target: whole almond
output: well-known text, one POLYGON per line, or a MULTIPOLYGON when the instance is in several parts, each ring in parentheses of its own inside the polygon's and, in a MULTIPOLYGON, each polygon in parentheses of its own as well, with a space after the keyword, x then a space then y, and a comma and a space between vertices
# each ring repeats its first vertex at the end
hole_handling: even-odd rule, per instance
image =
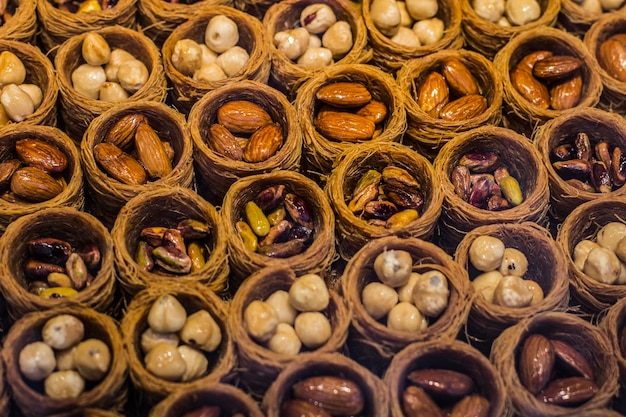
POLYGON ((518 368, 518 373, 521 383, 533 394, 537 394, 545 387, 549 380, 554 366, 554 362, 555 358, 553 346, 547 338, 540 334, 532 334, 526 338, 521 349, 518 368))
POLYGON ((489 415, 490 407, 490 403, 483 395, 473 394, 465 397, 457 403, 454 406, 450 412, 449 417, 486 417, 489 415))
POLYGON ((427 394, 420 388, 410 384, 403 392, 402 397, 402 408, 403 412, 406 417, 420 417, 424 416, 433 417, 444 417, 444 413, 428 394, 427 394))
POLYGON ((235 136, 230 131, 220 124, 215 123, 210 126, 207 141, 212 149, 217 153, 233 160, 241 161, 243 157, 243 150, 235 136))
POLYGON ((323 117, 316 119, 315 124, 316 128, 322 135, 328 139, 338 141, 356 142, 370 140, 375 132, 375 125, 371 120, 359 115, 347 112, 328 112, 323 117))
POLYGON ((34 167, 22 167, 15 171, 11 179, 10 189, 14 195, 26 201, 36 203, 49 200, 60 194, 64 189, 62 185, 50 175, 38 168, 34 167))
POLYGON ((57 147, 46 142, 36 139, 20 139, 15 144, 15 149, 18 157, 25 163, 30 166, 36 167, 48 173, 59 173, 64 171, 68 163, 66 155, 57 147))
POLYGON ((463 397, 473 391, 474 385, 472 378, 462 373, 456 371, 444 369, 421 369, 410 372, 407 376, 408 380, 419 387, 429 394, 444 398, 453 399, 463 397))
POLYGON ((382 123, 385 119, 387 115, 388 111, 387 106, 382 102, 373 100, 367 104, 359 109, 356 113, 357 115, 362 116, 371 120, 376 124, 382 123))
POLYGON ((626 45, 615 39, 610 38, 601 43, 597 52, 597 59, 601 67, 612 77, 622 82, 626 82, 626 45))
POLYGON ((316 94, 316 98, 327 104, 341 108, 347 108, 364 106, 372 100, 371 92, 362 84, 357 82, 337 82, 335 83, 327 84, 319 89, 316 94))
POLYGON ((528 70, 532 70, 535 64, 539 61, 547 58, 552 56, 553 52, 545 50, 538 50, 524 56, 518 63, 517 66, 528 69, 528 70))
POLYGON ((8 187, 10 183, 11 178, 15 171, 20 167, 21 163, 18 159, 12 159, 0 163, 0 190, 4 191, 8 187))
POLYGON ((251 134, 260 128, 267 124, 272 123, 272 118, 264 108, 257 104, 247 100, 232 100, 222 105, 217 112, 217 122, 227 128, 232 134, 251 134))
POLYGON ((538 61, 533 67, 533 75, 541 79, 551 81, 565 78, 573 74, 581 68, 583 63, 581 59, 567 55, 554 55, 538 61))
POLYGON ((262 162, 274 156, 283 143, 283 137, 282 128, 276 123, 272 123, 260 128, 252 134, 243 153, 243 158, 245 161, 253 163, 262 162))
POLYGON ((148 120, 145 115, 138 113, 132 113, 124 116, 117 120, 106 133, 104 141, 115 145, 124 150, 126 150, 132 142, 134 138, 136 130, 139 125, 144 123, 147 124, 148 120))
POLYGON ((359 385, 349 379, 335 376, 316 376, 307 378, 296 383, 292 387, 295 398, 319 404, 325 411, 332 415, 351 416, 356 416, 363 412, 365 401, 362 390, 359 385))
POLYGON ((172 172, 172 166, 163 143, 156 132, 147 124, 140 124, 136 130, 135 139, 135 148, 137 152, 137 156, 144 168, 150 179, 157 179, 162 178, 172 172))
POLYGON ((571 345, 560 340, 552 339, 550 341, 553 347, 556 359, 562 364, 570 370, 575 372, 580 376, 590 379, 593 379, 594 375, 593 369, 586 357, 571 345))
POLYGON ((427 113, 435 112, 434 117, 438 117, 438 111, 448 103, 449 99, 449 88, 443 76, 437 72, 431 72, 420 85, 417 91, 416 96, 417 104, 421 110, 427 113))
POLYGON ((478 84, 471 72, 463 62, 456 58, 449 58, 442 63, 442 74, 452 91, 461 96, 480 93, 478 84))
POLYGON ((580 404, 592 398, 598 392, 598 388, 594 381, 583 377, 571 377, 567 378, 554 379, 543 391, 538 397, 544 402, 550 404, 567 406, 580 404))
POLYGON ((333 417, 322 408, 314 404, 304 400, 296 399, 293 399, 286 401, 282 404, 280 416, 283 417, 333 417))
POLYGON ((518 65, 510 74, 511 83, 516 90, 527 100, 531 103, 541 108, 548 109, 550 105, 550 96, 546 85, 537 80, 527 68, 518 65))
POLYGON ((144 169, 138 161, 123 151, 118 147, 110 143, 103 142, 94 146, 93 152, 95 160, 102 169, 111 177, 127 185, 137 185, 144 184, 147 180, 147 175, 144 169))
POLYGON ((581 74, 577 74, 553 86, 550 90, 550 105, 552 109, 559 110, 571 109, 579 104, 582 91, 583 82, 581 74))
POLYGON ((445 105, 441 110, 439 115, 441 119, 449 121, 462 121, 471 119, 484 113, 487 108, 487 99, 480 95, 475 94, 471 95, 463 96, 445 105))

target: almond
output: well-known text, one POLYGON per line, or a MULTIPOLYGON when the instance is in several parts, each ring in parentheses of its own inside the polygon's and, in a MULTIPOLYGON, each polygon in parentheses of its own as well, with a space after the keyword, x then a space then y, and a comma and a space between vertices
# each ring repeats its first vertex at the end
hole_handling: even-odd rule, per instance
POLYGON ((554 380, 547 386, 539 397, 544 402, 550 404, 567 406, 580 404, 592 398, 598 392, 598 388, 594 381, 586 378, 578 377, 570 377, 568 378, 562 378, 554 380))
POLYGON ((446 60, 442 64, 442 74, 451 89, 456 93, 461 96, 474 94, 478 94, 480 93, 478 84, 471 72, 463 62, 456 58, 451 58, 446 60))
POLYGON ((518 374, 521 382, 532 394, 536 395, 547 385, 553 369, 555 359, 553 346, 545 336, 538 334, 532 334, 525 339, 520 353, 518 374))
POLYGON ((582 92, 583 81, 581 75, 577 74, 564 81, 561 82, 553 86, 550 90, 550 105, 552 109, 559 110, 563 110, 570 109, 578 105, 582 92))
POLYGON ((482 96, 474 94, 472 95, 463 96, 445 105, 441 110, 439 115, 441 119, 449 121, 462 121, 471 119, 480 115, 487 109, 487 100, 482 96))
POLYGON ((517 65, 519 67, 525 68, 529 70, 532 70, 535 64, 539 61, 547 58, 552 56, 554 54, 550 51, 544 50, 539 50, 528 54, 521 59, 517 65))
POLYGON ((15 144, 15 149, 18 156, 23 162, 30 166, 36 167, 48 173, 59 173, 64 171, 68 163, 66 155, 54 145, 48 143, 37 139, 20 139, 15 144))
POLYGON ((332 417, 331 414, 327 413, 324 409, 314 404, 304 400, 294 399, 283 402, 280 415, 282 417, 332 417))
POLYGON ((235 136, 230 131, 220 124, 215 123, 210 126, 207 141, 212 150, 221 155, 236 161, 241 161, 243 157, 243 150, 235 136))
POLYGON ((567 55, 554 55, 538 61, 533 67, 533 75, 541 79, 551 81, 565 78, 573 74, 581 68, 583 63, 582 59, 567 55))
POLYGON ((323 117, 316 119, 315 126, 320 133, 328 139, 338 141, 343 141, 354 142, 363 141, 371 139, 375 129, 375 124, 370 120, 362 116, 356 114, 345 112, 328 112, 323 117))
POLYGON ((11 178, 15 171, 19 168, 21 164, 19 160, 15 159, 11 159, 0 163, 0 190, 4 191, 10 184, 11 178))
POLYGON ((382 123, 385 119, 388 113, 387 106, 382 102, 373 100, 367 104, 359 109, 356 113, 357 115, 362 116, 371 120, 376 124, 382 123))
POLYGON ((137 152, 137 156, 144 168, 150 179, 157 179, 162 178, 167 175, 172 171, 172 166, 163 143, 156 132, 147 124, 140 124, 136 130, 135 139, 135 148, 137 152))
POLYGON ((355 416, 363 412, 365 399, 359 385, 349 379, 335 376, 314 376, 295 383, 292 387, 295 398, 318 404, 327 412, 332 415, 355 416))
POLYGON ((55 197, 63 191, 63 186, 50 175, 38 168, 34 167, 24 167, 19 169, 12 175, 10 188, 14 195, 26 201, 36 203, 46 201, 55 197))
POLYGON ((104 142, 112 143, 125 151, 133 141, 137 127, 141 124, 147 124, 148 120, 145 115, 138 113, 132 113, 122 117, 117 121, 113 125, 107 132, 105 136, 104 142))
POLYGON ((527 100, 534 105, 548 110, 550 103, 550 96, 547 87, 533 76, 530 70, 529 70, 523 66, 518 65, 510 74, 511 83, 516 90, 527 100))
POLYGON ((259 129, 251 136, 243 153, 243 158, 245 161, 253 163, 262 162, 273 156, 281 146, 283 142, 283 137, 282 128, 276 123, 266 125, 259 129))
POLYGON ((95 159, 99 166, 111 177, 127 185, 137 185, 144 184, 147 180, 146 172, 139 162, 123 151, 118 147, 110 143, 103 142, 95 145, 93 150, 95 159))
POLYGON ((443 76, 437 72, 431 72, 420 85, 416 95, 416 101, 421 110, 427 113, 434 111, 437 113, 432 117, 438 117, 438 111, 449 102, 449 88, 443 76))
POLYGON ((364 106, 372 100, 371 94, 367 88, 360 83, 354 82, 335 82, 337 83, 328 84, 320 88, 316 94, 316 98, 330 105, 342 108, 347 108, 364 106))
POLYGON ((610 38, 601 43, 597 53, 597 58, 600 65, 610 76, 622 82, 626 82, 626 45, 616 39, 610 38))
POLYGON ((474 394, 465 397, 457 403, 454 406, 450 412, 449 417, 488 417, 490 409, 490 403, 486 398, 480 395, 474 394))
POLYGON ((592 380, 594 375, 593 369, 584 355, 583 355, 576 349, 568 343, 558 340, 550 340, 554 350, 555 358, 566 367, 581 376, 592 380))
POLYGON ((272 118, 266 110, 257 104, 246 100, 233 100, 222 105, 217 112, 217 122, 227 128, 232 134, 251 134, 260 128, 267 124, 272 123, 272 118))
POLYGON ((407 376, 408 380, 422 389, 429 394, 450 399, 459 398, 469 394, 474 388, 474 381, 468 376, 460 372, 446 369, 421 369, 410 372, 407 376))
POLYGON ((419 417, 423 416, 434 417, 444 417, 444 413, 428 394, 427 394, 421 389, 410 384, 404 391, 402 395, 402 408, 403 412, 406 417, 419 417))

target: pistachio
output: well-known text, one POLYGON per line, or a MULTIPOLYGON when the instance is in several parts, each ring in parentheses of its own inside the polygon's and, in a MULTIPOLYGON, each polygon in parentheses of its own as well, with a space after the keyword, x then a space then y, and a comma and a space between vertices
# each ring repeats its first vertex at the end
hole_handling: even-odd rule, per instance
POLYGON ((71 297, 79 293, 74 288, 62 287, 52 287, 54 288, 49 288, 42 290, 39 294, 40 297, 48 299, 57 299, 62 298, 71 297))
POLYGON ((67 274, 71 280, 72 285, 71 286, 76 289, 81 289, 85 287, 87 283, 88 279, 88 270, 86 265, 80 255, 76 253, 71 253, 66 261, 65 268, 67 274))
POLYGON ((269 257, 280 258, 285 258, 293 256, 301 253, 304 248, 304 242, 301 240, 288 240, 290 241, 277 243, 269 244, 259 247, 258 252, 259 253, 269 257))
POLYGON ((192 263, 190 258, 186 252, 171 246, 160 246, 152 250, 152 256, 156 264, 166 271, 178 274, 186 274, 190 272, 192 263))
POLYGON ((151 272, 154 267, 154 259, 152 255, 152 248, 149 244, 144 241, 139 241, 137 245, 135 256, 135 260, 141 269, 147 272, 151 272))
POLYGON ((309 205, 304 199, 293 193, 287 193, 284 198, 285 209, 290 215, 294 221, 309 229, 314 229, 313 214, 309 205))
POLYGON ((250 226, 256 235, 262 237, 269 233, 270 226, 266 216, 257 204, 253 201, 249 201, 245 206, 245 213, 247 222, 250 226))
POLYGON ((75 288, 70 278, 67 274, 58 272, 53 272, 47 275, 47 282, 49 286, 54 287, 66 287, 75 288))
POLYGON ((253 252, 256 252, 258 248, 258 240, 257 236, 252 229, 248 223, 244 221, 238 221, 236 224, 236 229, 239 235, 243 242, 245 248, 253 252))
POLYGON ((257 194, 255 201, 256 203, 263 212, 267 212, 276 208, 284 201, 285 188, 286 187, 282 184, 271 186, 266 188, 257 194))
POLYGON ((367 203, 378 197, 378 188, 380 181, 382 178, 382 174, 374 170, 368 170, 359 180, 353 192, 351 201, 349 202, 348 207, 352 212, 356 213, 362 211, 367 203))
POLYGON ((419 218, 419 212, 414 209, 406 209, 408 210, 403 210, 393 215, 386 220, 384 227, 388 229, 399 228, 404 227, 419 218))
POLYGON ((497 168, 500 164, 500 160, 497 154, 487 151, 485 152, 470 152, 463 154, 459 161, 459 165, 464 166, 474 173, 484 173, 489 172, 497 168))

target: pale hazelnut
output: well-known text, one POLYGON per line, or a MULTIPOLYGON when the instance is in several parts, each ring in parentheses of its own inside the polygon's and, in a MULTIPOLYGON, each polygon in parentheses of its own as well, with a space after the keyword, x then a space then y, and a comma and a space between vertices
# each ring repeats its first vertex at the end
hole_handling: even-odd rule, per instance
POLYGON ((55 352, 56 364, 56 370, 60 371, 71 370, 75 370, 74 357, 76 350, 76 346, 55 352))
POLYGON ((582 271, 584 267, 585 262, 590 251, 595 248, 600 247, 596 242, 587 239, 579 241, 574 248, 573 255, 573 260, 575 265, 578 269, 582 271))
POLYGON ((170 294, 162 295, 154 302, 149 311, 147 319, 149 325, 155 332, 164 333, 177 332, 183 328, 187 318, 186 310, 174 296, 170 294))
POLYGON ((104 69, 100 66, 94 66, 87 64, 82 64, 75 69, 71 74, 72 86, 76 92, 94 100, 98 99, 99 91, 103 84, 107 81, 104 69))
POLYGON ((326 308, 329 304, 330 296, 327 286, 323 279, 318 274, 306 274, 296 279, 289 289, 289 301, 292 307, 299 311, 320 311, 326 308))
POLYGON ((196 71, 193 74, 192 78, 197 81, 212 82, 223 80, 228 78, 228 77, 217 63, 214 62, 209 64, 203 65, 196 71))
POLYGON ((510 23, 513 25, 521 26, 536 20, 541 16, 541 7, 537 1, 538 0, 507 0, 505 7, 505 13, 510 23))
POLYGON ((437 0, 406 0, 406 4, 407 10, 409 14, 413 19, 418 20, 428 19, 433 17, 437 14, 438 10, 438 4, 437 0))
POLYGON ((472 6, 477 15, 482 18, 491 22, 495 23, 503 16, 505 8, 505 0, 472 0, 472 6))
POLYGON ((274 352, 282 355, 291 356, 298 354, 301 349, 302 343, 295 330, 290 324, 284 323, 279 323, 274 334, 270 339, 267 344, 268 349, 274 352))
POLYGON ((90 381, 97 381, 101 379, 108 373, 111 361, 111 354, 108 346, 103 341, 94 338, 90 338, 78 344, 74 356, 74 362, 76 369, 83 378, 90 381))
POLYGON ((177 333, 162 333, 156 332, 150 327, 142 333, 140 343, 141 348, 144 354, 148 353, 155 346, 160 343, 168 343, 174 347, 178 346, 180 341, 177 333))
POLYGON ((180 337, 182 341, 186 343, 208 352, 212 352, 218 348, 222 340, 222 335, 220 326, 207 310, 199 310, 189 316, 180 332, 180 337))
POLYGON ((289 292, 282 290, 277 290, 270 295, 265 301, 273 307, 277 313, 279 322, 288 324, 293 325, 295 318, 297 314, 297 310, 292 306, 289 300, 289 292))
POLYGON ((505 248, 502 261, 499 270, 504 276, 508 275, 512 275, 522 277, 526 274, 528 267, 528 261, 524 253, 514 248, 505 248))
POLYGON ((99 99, 103 101, 112 102, 118 102, 126 100, 129 96, 128 92, 118 83, 114 82, 110 82, 106 81, 101 87, 99 93, 99 99))
POLYGON ((222 69, 227 76, 231 77, 239 73, 247 64, 249 60, 249 54, 245 49, 239 46, 235 46, 220 54, 215 61, 222 69))
POLYGON ((423 272, 417 281, 413 289, 413 302, 420 312, 424 315, 431 318, 438 317, 447 308, 450 291, 449 292, 447 277, 441 271, 435 270, 423 272))
POLYGON ((515 308, 526 307, 533 301, 533 294, 528 287, 528 286, 522 278, 510 275, 508 276, 504 276, 495 289, 493 302, 501 306, 515 308))
POLYGON ((145 365, 147 370, 154 375, 160 378, 171 381, 177 381, 181 379, 186 370, 186 364, 177 348, 168 343, 159 343, 151 349, 145 357, 145 365))
POLYGON ((84 325, 79 319, 72 315, 62 314, 49 319, 45 324, 42 330, 42 338, 44 343, 55 349, 61 350, 69 348, 75 345, 83 339, 84 335, 84 325))
POLYGON ((120 48, 112 49, 111 53, 110 58, 104 69, 107 81, 114 82, 118 82, 117 74, 121 63, 137 59, 131 54, 125 50, 120 48))
POLYGON ((603 226, 598 232, 596 237, 596 241, 598 245, 614 252, 617 245, 622 238, 626 237, 626 224, 619 222, 610 222, 603 226))
POLYGON ((34 103, 29 94, 14 84, 9 84, 4 86, 0 95, 0 101, 9 119, 15 122, 21 122, 34 113, 35 109, 34 103))
POLYGON ((353 38, 351 26, 347 21, 338 21, 328 28, 328 30, 322 35, 322 45, 331 51, 334 59, 340 59, 348 53, 353 48, 353 38))
POLYGON ((277 50, 283 53, 291 60, 297 60, 306 50, 309 46, 309 42, 312 35, 304 28, 300 27, 300 28, 293 29, 277 32, 274 36, 273 40, 277 50))
POLYGON ((333 62, 332 53, 329 49, 322 47, 309 47, 304 53, 297 61, 298 65, 300 65, 305 68, 311 69, 315 69, 331 65, 333 62))
POLYGON ((295 331, 303 345, 310 349, 315 349, 326 343, 330 338, 332 334, 332 330, 330 322, 326 316, 319 312, 302 312, 296 318, 294 324, 295 331))
POLYGON ((409 48, 417 48, 421 46, 421 44, 417 35, 412 29, 404 27, 400 27, 396 33, 389 39, 393 42, 399 45, 409 48))
POLYGON ((222 53, 235 46, 239 40, 239 31, 236 23, 229 17, 223 15, 219 15, 211 18, 207 25, 205 32, 205 43, 208 47, 208 48, 217 53, 222 53))
POLYGON ((471 263, 477 270, 485 272, 496 270, 500 267, 504 255, 505 245, 501 240, 495 237, 483 235, 476 238, 472 243, 469 249, 469 259, 471 263))
POLYGON ((10 51, 4 51, 0 53, 0 87, 9 84, 21 84, 25 81, 26 75, 26 69, 23 63, 19 57, 10 51))
POLYGON ((245 328, 252 338, 260 342, 267 342, 273 335, 279 322, 278 315, 272 306, 266 302, 259 300, 254 300, 245 308, 243 318, 245 328))
POLYGON ((370 7, 370 14, 375 27, 384 35, 390 37, 396 34, 401 26, 401 21, 402 17, 398 6, 395 0, 373 0, 373 1, 370 7))
POLYGON ((428 325, 426 318, 422 314, 415 305, 407 302, 401 302, 392 308, 388 315, 387 325, 390 329, 408 332, 414 332, 425 329, 428 325))
POLYGON ((427 19, 416 22, 412 29, 416 34, 419 40, 421 45, 430 45, 435 43, 442 39, 445 29, 444 23, 441 19, 437 18, 433 18, 431 19, 427 19))
POLYGON ((413 289, 416 283, 422 275, 416 272, 412 272, 409 277, 408 282, 402 286, 397 288, 398 296, 398 300, 401 302, 413 302, 413 289))
POLYGON ((103 36, 95 32, 88 32, 85 37, 81 46, 82 56, 89 65, 104 65, 109 61, 111 54, 110 46, 103 36))
POLYGON ((172 64, 176 69, 184 75, 190 76, 194 74, 202 65, 203 52, 199 44, 191 39, 181 39, 176 42, 171 58, 172 64))
POLYGON ((379 282, 371 282, 363 288, 361 296, 363 306, 367 313, 377 321, 387 315, 392 308, 398 303, 398 294, 395 289, 379 282))
POLYGON ((53 372, 56 366, 56 360, 52 348, 45 343, 41 342, 34 342, 24 346, 20 352, 18 361, 19 363, 19 368, 24 377, 32 381, 39 381, 44 379, 53 372))
POLYGON ((70 370, 66 371, 60 371, 54 372, 47 377, 44 382, 44 389, 47 396, 54 399, 66 399, 75 398, 81 395, 85 387, 85 380, 75 371, 70 370))
POLYGON ((407 283, 412 272, 413 264, 413 260, 409 252, 402 250, 392 250, 385 250, 378 255, 377 256, 374 261, 374 270, 380 281, 393 288, 401 287, 403 285, 407 283))
POLYGON ((584 264, 583 272, 591 278, 600 282, 607 284, 612 284, 616 281, 620 274, 621 268, 621 264, 615 253, 608 249, 601 247, 593 249, 589 252, 584 264))
POLYGON ((540 302, 544 299, 544 293, 542 288, 536 281, 530 280, 524 280, 524 281, 528 287, 528 288, 532 294, 532 300, 530 304, 530 305, 534 305, 540 302))
POLYGON ((149 72, 145 64, 141 60, 136 60, 126 61, 120 64, 117 74, 118 81, 122 87, 132 95, 145 85, 149 77, 149 72))
POLYGON ((300 24, 309 32, 315 34, 320 34, 326 31, 333 24, 338 20, 332 8, 326 4, 320 3, 313 3, 303 9, 300 16, 300 24))
POLYGON ((185 371, 180 379, 183 382, 193 381, 202 377, 207 373, 208 365, 208 361, 202 352, 189 346, 181 345, 177 349, 186 366, 185 371))
POLYGON ((494 270, 481 274, 474 278, 471 282, 473 291, 481 297, 488 303, 493 303, 495 290, 504 276, 498 271, 494 270))

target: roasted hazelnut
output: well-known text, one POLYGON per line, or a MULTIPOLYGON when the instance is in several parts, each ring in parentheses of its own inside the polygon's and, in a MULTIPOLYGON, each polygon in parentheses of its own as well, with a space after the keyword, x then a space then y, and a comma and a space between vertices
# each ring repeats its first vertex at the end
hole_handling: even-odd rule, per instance
POLYGON ((89 65, 97 66, 106 64, 109 60, 111 55, 111 50, 107 41, 99 34, 95 32, 88 32, 85 37, 81 46, 82 56, 89 65))
POLYGON ((33 381, 39 381, 44 379, 53 372, 56 366, 56 361, 54 353, 51 347, 45 343, 41 342, 34 342, 24 346, 20 352, 18 361, 20 370, 24 377, 33 381))
POLYGON ((503 258, 499 270, 504 276, 508 275, 512 275, 520 277, 523 277, 527 271, 528 267, 528 261, 524 253, 514 248, 505 248, 503 258))
POLYGON ((71 370, 67 371, 58 371, 51 374, 44 380, 44 388, 47 396, 56 399, 62 399, 75 398, 81 395, 84 390, 85 382, 83 378, 76 371, 71 370))
POLYGON ((388 315, 387 324, 388 327, 395 330, 410 332, 414 332, 425 329, 428 325, 428 321, 417 308, 413 304, 406 302, 401 302, 392 308, 388 315))
POLYGON ((277 326, 275 332, 267 343, 267 347, 272 351, 283 355, 292 356, 298 354, 300 351, 302 343, 295 330, 290 324, 281 322, 277 326))
POLYGON ((204 310, 199 310, 188 317, 183 327, 180 332, 180 339, 184 342, 206 351, 211 352, 218 348, 222 339, 221 328, 208 311, 204 310))
POLYGON ((170 294, 162 295, 155 301, 150 309, 147 320, 150 327, 156 332, 163 333, 177 332, 182 329, 187 319, 187 314, 185 309, 176 298, 170 294))
POLYGON ((49 319, 45 324, 42 330, 42 338, 44 343, 55 349, 66 349, 75 345, 83 339, 84 335, 84 325, 79 319, 74 316, 66 314, 61 314, 49 319))
POLYGON ((315 349, 326 343, 330 338, 332 334, 332 330, 330 322, 326 316, 319 312, 302 312, 296 318, 294 324, 295 331, 304 346, 310 349, 315 349))
POLYGON ((377 256, 374 262, 374 269, 379 279, 384 283, 394 288, 399 287, 407 283, 413 267, 413 261, 410 253, 403 250, 385 250, 377 256))
POLYGON ((299 311, 321 311, 327 307, 330 299, 330 295, 323 279, 318 274, 307 274, 298 278, 291 286, 289 292, 289 301, 292 307, 299 311))
POLYGON ((392 308, 398 303, 398 294, 396 290, 380 282, 372 282, 365 286, 361 295, 363 306, 367 313, 376 320, 380 319, 387 315, 392 308))
POLYGON ((159 343, 151 349, 145 357, 145 365, 147 370, 155 376, 171 381, 177 381, 181 379, 186 370, 186 364, 177 348, 168 343, 159 343))
POLYGON ((79 374, 85 379, 91 381, 97 381, 101 379, 108 373, 111 361, 111 354, 108 346, 103 341, 94 338, 90 338, 78 344, 74 356, 74 363, 79 374))
POLYGON ((275 332, 279 322, 278 315, 272 306, 266 302, 258 300, 254 300, 244 309, 244 326, 251 337, 260 342, 267 342, 275 332))
POLYGON ((289 324, 293 325, 295 318, 297 314, 297 310, 292 306, 289 300, 289 292, 282 290, 277 290, 270 295, 265 301, 272 306, 277 313, 280 322, 289 324))

